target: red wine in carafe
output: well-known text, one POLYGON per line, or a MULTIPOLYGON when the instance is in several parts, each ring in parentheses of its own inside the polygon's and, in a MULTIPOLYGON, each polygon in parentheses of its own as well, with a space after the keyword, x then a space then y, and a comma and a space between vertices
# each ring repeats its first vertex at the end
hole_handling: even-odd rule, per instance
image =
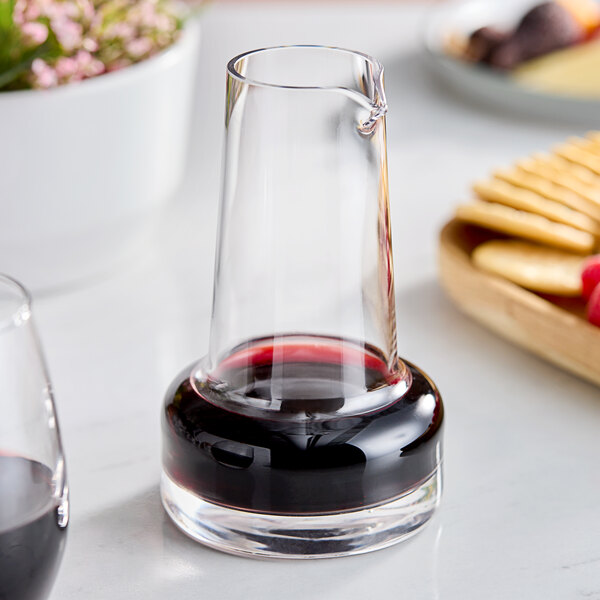
POLYGON ((417 487, 431 476, 439 463, 443 414, 442 404, 430 381, 419 371, 408 365, 412 378, 410 390, 379 410, 339 417, 311 419, 310 414, 340 413, 347 399, 385 387, 390 378, 386 362, 376 349, 333 338, 319 338, 318 343, 286 342, 279 338, 276 342, 262 339, 247 343, 224 359, 216 370, 216 374, 247 401, 243 411, 237 412, 234 406, 222 407, 194 384, 189 367, 167 393, 163 414, 164 466, 170 478, 207 501, 230 508, 283 515, 319 514, 357 509, 380 504, 417 487), (263 402, 277 405, 278 411, 252 410, 252 404, 263 402), (301 412, 303 419, 293 418, 301 412))

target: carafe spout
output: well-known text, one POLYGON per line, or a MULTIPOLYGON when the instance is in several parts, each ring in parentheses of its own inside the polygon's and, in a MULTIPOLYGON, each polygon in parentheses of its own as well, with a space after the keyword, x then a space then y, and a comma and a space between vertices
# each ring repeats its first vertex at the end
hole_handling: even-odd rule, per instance
POLYGON ((368 118, 359 125, 359 131, 367 136, 372 133, 378 121, 386 115, 388 110, 387 102, 384 90, 384 82, 383 67, 379 62, 374 62, 371 66, 372 71, 371 75, 372 79, 370 87, 371 93, 369 100, 369 104, 370 112, 368 118))

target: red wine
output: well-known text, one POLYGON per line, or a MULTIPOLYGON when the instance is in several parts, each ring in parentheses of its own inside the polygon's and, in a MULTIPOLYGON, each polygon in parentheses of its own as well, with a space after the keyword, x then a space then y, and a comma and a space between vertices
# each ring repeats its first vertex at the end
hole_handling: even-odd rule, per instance
POLYGON ((43 600, 49 595, 64 548, 66 528, 59 526, 58 509, 52 494, 52 471, 41 463, 20 457, 0 455, 0 600, 43 600))
POLYGON ((393 379, 381 354, 372 347, 360 346, 332 338, 319 338, 316 344, 297 342, 290 335, 290 341, 258 340, 239 346, 216 369, 218 378, 247 399, 250 406, 255 402, 276 400, 280 409, 275 415, 262 410, 237 412, 229 404, 226 409, 213 400, 215 396, 197 389, 193 377, 193 368, 187 368, 167 393, 163 414, 163 463, 168 476, 174 481, 207 501, 230 508, 282 515, 322 514, 374 506, 403 495, 430 477, 440 462, 443 406, 435 385, 407 362, 413 380, 407 392, 378 410, 356 415, 310 420, 310 412, 336 412, 353 395, 380 388, 393 379), (301 411, 306 418, 294 419, 294 411, 301 411))

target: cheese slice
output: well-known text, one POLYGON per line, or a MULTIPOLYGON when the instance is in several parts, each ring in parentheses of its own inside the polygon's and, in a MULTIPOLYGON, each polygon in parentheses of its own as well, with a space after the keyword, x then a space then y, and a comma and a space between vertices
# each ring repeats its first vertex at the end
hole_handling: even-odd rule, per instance
POLYGON ((543 92, 571 96, 594 98, 600 98, 600 40, 595 40, 583 44, 556 51, 536 59, 531 60, 524 63, 513 71, 512 75, 519 84, 543 92))

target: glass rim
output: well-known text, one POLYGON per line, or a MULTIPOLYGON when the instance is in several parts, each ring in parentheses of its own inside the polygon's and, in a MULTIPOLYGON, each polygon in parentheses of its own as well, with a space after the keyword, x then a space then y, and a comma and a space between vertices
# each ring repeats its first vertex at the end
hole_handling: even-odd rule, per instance
POLYGON ((243 75, 238 71, 236 66, 240 60, 249 56, 261 53, 293 49, 299 49, 316 50, 314 49, 328 50, 360 57, 364 59, 375 69, 376 79, 380 77, 383 72, 383 64, 377 59, 372 56, 362 52, 354 50, 333 46, 314 44, 290 44, 288 45, 283 45, 264 47, 251 50, 242 53, 230 59, 227 65, 227 71, 230 76, 243 83, 260 87, 280 89, 311 90, 329 90, 340 89, 339 86, 318 86, 284 85, 275 83, 271 83, 250 78, 243 75))
POLYGON ((5 310, 0 310, 0 333, 6 330, 19 325, 29 317, 32 298, 30 292, 18 281, 12 277, 0 272, 0 290, 4 288, 10 290, 15 293, 14 302, 11 303, 11 307, 5 310))

